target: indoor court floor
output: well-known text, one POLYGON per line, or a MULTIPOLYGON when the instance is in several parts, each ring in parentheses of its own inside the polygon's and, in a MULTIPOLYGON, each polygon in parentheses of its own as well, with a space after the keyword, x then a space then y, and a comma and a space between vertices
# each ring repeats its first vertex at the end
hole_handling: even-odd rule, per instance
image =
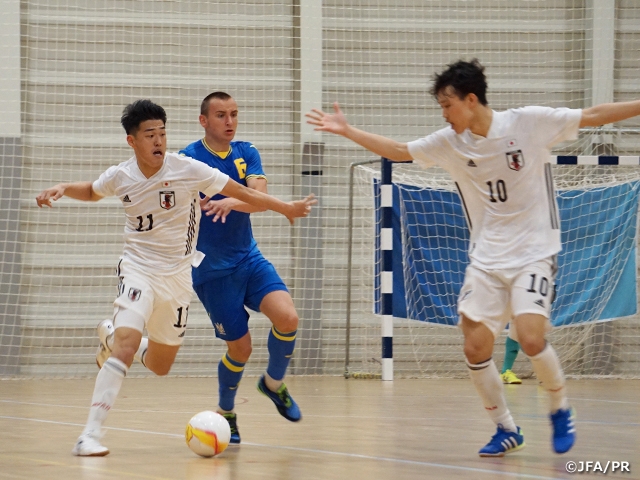
POLYGON ((535 380, 525 380, 523 385, 506 385, 506 396, 517 423, 523 430, 527 447, 503 458, 479 458, 477 452, 495 432, 469 380, 399 379, 391 382, 347 379, 339 377, 289 377, 286 384, 303 411, 303 421, 293 424, 279 416, 272 403, 255 389, 256 378, 248 377, 241 383, 236 411, 243 444, 230 447, 218 457, 206 459, 194 455, 185 444, 184 431, 188 419, 198 411, 215 409, 217 398, 216 378, 127 378, 106 423, 103 443, 112 450, 109 456, 98 458, 78 458, 70 451, 86 420, 94 379, 24 380, 0 380, 0 479, 94 479, 99 480, 130 479, 303 480, 307 479, 390 480, 435 479, 539 479, 598 478, 640 479, 640 380, 569 380, 568 387, 571 401, 577 412, 578 441, 572 451, 560 456, 551 451, 546 395, 535 380), (565 465, 573 460, 579 470, 583 462, 609 462, 609 472, 569 474, 565 465), (628 462, 630 472, 611 472, 612 462, 628 462))

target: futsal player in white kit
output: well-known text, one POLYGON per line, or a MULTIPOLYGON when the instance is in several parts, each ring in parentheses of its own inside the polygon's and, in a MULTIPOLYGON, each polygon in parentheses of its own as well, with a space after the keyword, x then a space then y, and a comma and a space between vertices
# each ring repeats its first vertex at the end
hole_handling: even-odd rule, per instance
MULTIPOLYGON (((107 196, 117 196, 122 203, 126 217, 123 254, 117 268, 119 279, 119 295, 114 303, 113 335, 109 353, 103 357, 104 362, 97 377, 87 423, 71 453, 80 456, 105 456, 110 451, 100 443, 102 425, 117 396, 124 378, 135 357, 158 376, 168 374, 185 335, 189 305, 192 295, 191 268, 203 258, 195 249, 201 212, 200 191, 208 197, 221 193, 262 208, 268 208, 284 215, 292 222, 296 218, 306 216, 315 202, 312 195, 302 200, 285 203, 269 195, 242 186, 220 171, 188 157, 166 152, 166 114, 163 108, 148 100, 139 100, 125 107, 121 120, 134 155, 131 159, 108 169, 95 181, 60 184, 45 190, 37 196, 38 207, 49 206, 64 195, 80 200, 95 201, 107 196), (148 330, 148 340, 141 342, 144 327, 148 330)), ((110 334, 99 329, 100 338, 110 334)), ((204 221, 213 221, 208 216, 204 221)))
POLYGON ((530 359, 535 373, 549 395, 553 451, 564 454, 573 446, 576 436, 573 411, 567 400, 564 375, 555 351, 544 339, 550 327, 549 317, 556 271, 556 255, 561 249, 558 212, 551 173, 550 150, 555 144, 577 138, 579 128, 617 122, 640 114, 640 101, 605 104, 583 109, 527 107, 498 112, 489 107, 486 98, 487 85, 483 66, 474 61, 457 61, 435 77, 431 92, 441 106, 443 117, 450 126, 418 140, 402 143, 351 127, 336 102, 333 115, 316 109, 307 114, 308 123, 316 126, 315 130, 342 135, 376 154, 394 161, 414 160, 425 168, 436 165, 448 171, 455 182, 464 208, 470 232, 469 262, 458 300, 459 325, 464 335, 464 352, 470 375, 487 412, 498 428, 495 434, 479 452, 479 456, 503 456, 524 447, 524 438, 506 406, 501 378, 492 358, 495 338, 509 321, 521 348, 530 359))

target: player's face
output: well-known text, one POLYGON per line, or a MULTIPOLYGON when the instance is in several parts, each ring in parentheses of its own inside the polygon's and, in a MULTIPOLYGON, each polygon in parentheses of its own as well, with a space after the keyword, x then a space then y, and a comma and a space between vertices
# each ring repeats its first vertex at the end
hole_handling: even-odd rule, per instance
POLYGON ((454 131, 458 134, 462 133, 465 129, 469 128, 473 117, 473 111, 471 107, 470 95, 467 95, 464 99, 460 99, 455 93, 452 87, 448 86, 436 96, 441 107, 443 117, 451 126, 454 131))
POLYGON ((138 164, 142 172, 148 176, 152 175, 162 168, 166 151, 166 134, 165 125, 162 120, 148 120, 141 123, 137 132, 133 135, 127 135, 127 141, 134 150, 138 164))
POLYGON ((233 139, 236 132, 238 121, 238 108, 237 104, 233 98, 225 100, 214 98, 210 100, 208 112, 206 116, 200 115, 200 121, 205 130, 206 138, 215 145, 220 146, 227 146, 233 139))

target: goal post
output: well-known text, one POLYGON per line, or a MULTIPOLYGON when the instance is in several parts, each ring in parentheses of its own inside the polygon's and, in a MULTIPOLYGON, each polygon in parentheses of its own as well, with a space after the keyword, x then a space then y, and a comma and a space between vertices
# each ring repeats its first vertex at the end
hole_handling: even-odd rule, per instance
MULTIPOLYGON (((562 156, 554 157, 554 170, 561 221, 563 251, 558 256, 557 294, 552 309, 552 330, 550 337, 569 375, 595 375, 640 376, 637 349, 639 333, 637 310, 637 260, 638 203, 640 191, 640 158, 636 156, 562 156)), ((393 252, 392 283, 393 337, 399 334, 400 339, 393 338, 393 368, 399 376, 457 376, 466 374, 462 366, 462 335, 457 329, 457 297, 468 261, 467 248, 469 235, 463 211, 454 184, 445 172, 437 168, 423 169, 415 165, 393 164, 393 252)), ((372 213, 370 227, 376 238, 369 245, 374 251, 372 258, 372 315, 380 317, 383 327, 381 365, 389 334, 389 326, 384 324, 384 232, 383 181, 379 172, 372 167, 359 167, 355 187, 360 195, 369 197, 372 213)), ((375 375, 377 363, 365 360, 360 362, 352 356, 346 370, 350 376, 375 375)), ((497 340, 496 356, 497 361, 504 341, 497 340)), ((351 250, 362 251, 361 245, 351 250)))

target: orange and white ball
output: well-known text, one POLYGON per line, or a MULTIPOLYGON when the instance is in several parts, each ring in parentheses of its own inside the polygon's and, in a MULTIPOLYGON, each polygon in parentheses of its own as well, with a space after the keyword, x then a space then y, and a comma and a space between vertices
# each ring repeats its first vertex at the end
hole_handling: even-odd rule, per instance
POLYGON ((211 457, 220 454, 226 449, 229 443, 231 434, 229 424, 225 418, 217 412, 209 411, 203 411, 193 416, 187 424, 185 434, 186 443, 193 452, 204 457, 211 457))

